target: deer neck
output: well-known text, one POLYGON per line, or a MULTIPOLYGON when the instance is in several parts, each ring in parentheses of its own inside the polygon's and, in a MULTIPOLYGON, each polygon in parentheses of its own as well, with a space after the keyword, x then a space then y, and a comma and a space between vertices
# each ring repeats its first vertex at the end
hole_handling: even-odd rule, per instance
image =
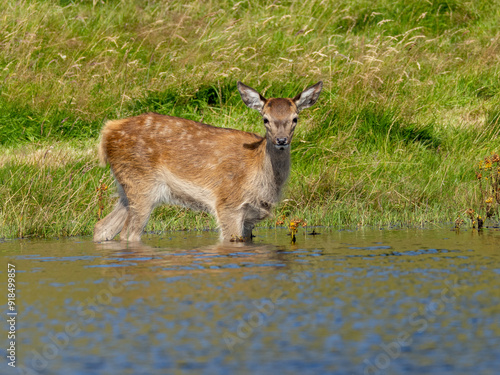
POLYGON ((264 148, 265 146, 264 168, 269 179, 269 183, 273 186, 278 197, 289 175, 290 169, 290 146, 283 150, 277 149, 271 140, 266 139, 263 143, 264 148))

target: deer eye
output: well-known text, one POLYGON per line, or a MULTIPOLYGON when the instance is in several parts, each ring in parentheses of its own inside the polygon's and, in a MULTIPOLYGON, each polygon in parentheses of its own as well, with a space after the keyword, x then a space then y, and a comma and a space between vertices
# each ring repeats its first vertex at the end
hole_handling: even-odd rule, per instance
POLYGON ((293 120, 292 120, 294 124, 297 124, 298 120, 298 118, 293 118, 293 120))
POLYGON ((269 122, 270 121, 266 118, 263 119, 264 123, 264 124, 268 124, 269 122))

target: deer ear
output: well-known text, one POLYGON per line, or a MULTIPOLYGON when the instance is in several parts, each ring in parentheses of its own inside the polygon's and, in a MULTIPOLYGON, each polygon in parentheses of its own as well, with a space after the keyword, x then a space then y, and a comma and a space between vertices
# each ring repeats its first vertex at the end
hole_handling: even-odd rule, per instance
POLYGON ((244 103, 250 108, 255 109, 261 112, 265 104, 266 99, 255 90, 251 87, 247 86, 240 82, 237 83, 238 90, 244 103))
POLYGON ((308 88, 301 93, 294 97, 293 100, 296 105, 299 112, 304 109, 314 105, 318 98, 321 92, 323 84, 321 81, 308 88))

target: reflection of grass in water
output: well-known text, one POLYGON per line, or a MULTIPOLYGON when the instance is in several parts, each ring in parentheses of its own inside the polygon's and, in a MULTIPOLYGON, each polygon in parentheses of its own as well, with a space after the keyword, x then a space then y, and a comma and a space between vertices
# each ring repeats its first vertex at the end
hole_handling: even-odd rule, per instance
MULTIPOLYGON (((499 99, 497 59, 500 46, 495 35, 500 16, 489 1, 470 2, 457 0, 440 3, 416 1, 309 1, 289 3, 258 4, 222 0, 217 2, 170 2, 166 4, 127 1, 98 3, 22 3, 0 9, 0 148, 0 236, 90 234, 99 206, 98 182, 111 183, 108 171, 97 168, 94 146, 104 120, 152 111, 180 116, 217 125, 264 133, 259 118, 242 104, 234 84, 239 79, 271 96, 291 96, 321 78, 325 89, 316 106, 302 114, 294 141, 292 173, 283 204, 277 208, 278 217, 301 217, 311 225, 354 225, 451 221, 466 207, 472 207, 482 194, 474 179, 470 160, 499 149, 499 99), (49 165, 43 156, 52 144, 62 159, 49 165), (26 160, 25 153, 45 162, 35 163, 26 160)), ((164 207, 156 209, 147 230, 170 228, 214 227, 213 218, 181 209, 164 207)), ((101 194, 105 214, 110 211, 113 189, 101 194)), ((273 227, 275 218, 263 223, 273 227)))

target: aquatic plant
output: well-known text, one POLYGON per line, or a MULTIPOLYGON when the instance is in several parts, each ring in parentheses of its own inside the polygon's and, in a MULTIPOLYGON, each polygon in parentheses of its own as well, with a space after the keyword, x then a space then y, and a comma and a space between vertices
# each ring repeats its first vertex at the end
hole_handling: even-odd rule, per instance
POLYGON ((473 228, 483 229, 482 228, 486 219, 498 219, 500 203, 500 158, 497 152, 490 155, 479 161, 475 174, 480 193, 476 202, 477 212, 472 208, 469 208, 466 212, 466 214, 469 218, 473 228))
POLYGON ((477 180, 478 178, 481 194, 481 208, 484 213, 486 218, 491 218, 495 215, 498 215, 498 210, 500 203, 500 159, 499 154, 495 153, 483 159, 485 160, 480 162, 476 174, 477 180))

